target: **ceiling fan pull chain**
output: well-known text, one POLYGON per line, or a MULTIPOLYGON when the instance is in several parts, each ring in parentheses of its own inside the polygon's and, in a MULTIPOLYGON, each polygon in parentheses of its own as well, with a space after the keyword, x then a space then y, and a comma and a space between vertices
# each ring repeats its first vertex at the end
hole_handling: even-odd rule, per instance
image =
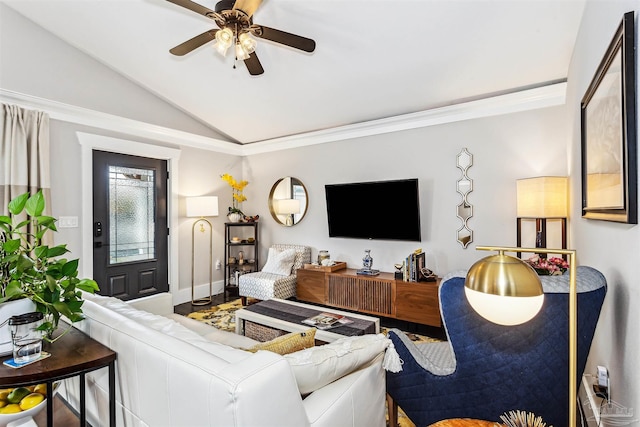
POLYGON ((238 25, 236 21, 235 25, 234 40, 235 40, 234 45, 234 54, 235 52, 234 59, 233 68, 235 71, 236 67, 236 62, 238 61, 236 45, 238 42, 238 25))

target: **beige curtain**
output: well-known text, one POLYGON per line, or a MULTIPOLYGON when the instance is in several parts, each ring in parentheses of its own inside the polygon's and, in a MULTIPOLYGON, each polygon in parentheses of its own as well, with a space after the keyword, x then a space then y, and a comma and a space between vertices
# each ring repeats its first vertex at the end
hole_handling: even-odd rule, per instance
POLYGON ((0 187, 0 213, 7 215, 7 207, 10 200, 18 195, 28 191, 33 194, 42 188, 46 202, 45 214, 50 215, 51 211, 50 200, 50 159, 49 136, 49 117, 47 113, 24 109, 14 105, 2 104, 2 111, 0 118, 0 187))

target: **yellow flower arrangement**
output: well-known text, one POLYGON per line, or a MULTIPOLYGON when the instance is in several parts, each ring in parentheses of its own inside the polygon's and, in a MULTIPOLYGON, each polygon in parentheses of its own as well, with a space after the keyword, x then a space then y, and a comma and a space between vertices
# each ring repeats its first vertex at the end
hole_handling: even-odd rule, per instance
POLYGON ((232 205, 229 209, 229 213, 238 213, 244 216, 243 212, 238 208, 239 204, 247 200, 246 196, 243 195, 244 188, 248 185, 248 181, 244 180, 240 181, 236 181, 231 175, 224 173, 221 177, 232 189, 233 193, 232 198, 232 205))

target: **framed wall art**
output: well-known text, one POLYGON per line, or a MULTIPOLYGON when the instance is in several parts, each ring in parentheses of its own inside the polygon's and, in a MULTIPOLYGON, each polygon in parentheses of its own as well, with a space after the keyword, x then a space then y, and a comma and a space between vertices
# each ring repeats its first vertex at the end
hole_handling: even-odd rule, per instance
POLYGON ((637 224, 637 179, 636 104, 636 65, 634 39, 634 12, 628 12, 624 16, 581 102, 582 215, 584 218, 637 224))

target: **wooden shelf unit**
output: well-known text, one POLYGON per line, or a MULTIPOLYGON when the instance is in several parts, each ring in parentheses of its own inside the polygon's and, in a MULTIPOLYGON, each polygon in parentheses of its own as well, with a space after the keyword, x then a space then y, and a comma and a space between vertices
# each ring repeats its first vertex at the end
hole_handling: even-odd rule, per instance
POLYGON ((245 222, 233 223, 227 222, 225 225, 224 274, 224 288, 225 302, 227 296, 238 296, 238 285, 236 271, 239 275, 258 271, 259 259, 259 249, 258 222, 245 222), (239 251, 242 251, 244 257, 242 265, 238 262, 239 251), (240 238, 240 242, 233 242, 231 238, 237 236, 240 238), (235 262, 230 262, 230 257, 234 258, 235 262), (249 243, 248 238, 255 239, 249 243))
POLYGON ((442 327, 439 305, 438 290, 440 279, 434 282, 407 282, 395 279, 393 273, 386 273, 382 272, 376 276, 357 275, 355 269, 345 269, 332 272, 310 269, 299 269, 297 273, 297 300, 316 303, 332 307, 341 308, 438 327, 442 327))

